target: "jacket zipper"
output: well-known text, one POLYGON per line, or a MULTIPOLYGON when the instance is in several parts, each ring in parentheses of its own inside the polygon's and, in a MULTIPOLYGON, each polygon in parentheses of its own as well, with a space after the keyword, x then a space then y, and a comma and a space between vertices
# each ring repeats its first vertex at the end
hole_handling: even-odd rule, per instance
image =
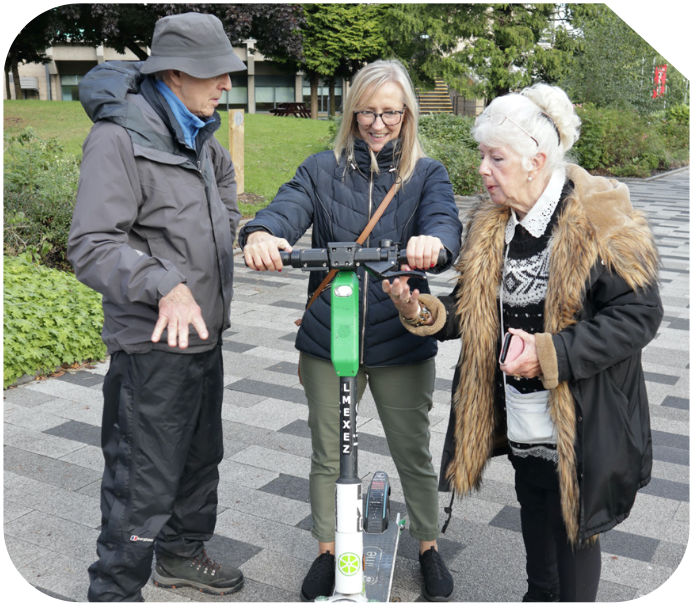
MULTIPOLYGON (((366 321, 368 298, 368 286, 369 276, 368 272, 364 271, 363 276, 363 291, 364 295, 363 304, 363 308, 362 331, 360 349, 360 364, 364 364, 364 347, 366 325, 366 321)), ((367 223, 371 220, 372 210, 373 177, 373 172, 371 171, 369 187, 369 204, 368 219, 367 223)), ((368 248, 371 235, 369 235, 365 244, 368 248)))
POLYGON ((211 187, 206 183, 202 165, 202 161, 198 156, 197 163, 198 172, 203 182, 205 191, 211 230, 220 284, 220 292, 222 300, 222 315, 218 340, 221 340, 221 336, 224 328, 224 312, 227 308, 227 304, 225 300, 224 291, 224 278, 221 265, 218 246, 214 229, 214 223, 212 215, 211 202, 211 187))

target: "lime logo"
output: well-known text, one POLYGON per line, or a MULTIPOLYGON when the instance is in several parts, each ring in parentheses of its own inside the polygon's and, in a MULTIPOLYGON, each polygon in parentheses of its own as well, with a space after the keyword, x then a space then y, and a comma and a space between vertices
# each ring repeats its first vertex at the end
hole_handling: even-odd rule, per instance
POLYGON ((338 567, 340 571, 343 575, 350 576, 354 575, 358 571, 360 567, 360 558, 356 554, 352 553, 343 553, 339 558, 338 563, 338 567))

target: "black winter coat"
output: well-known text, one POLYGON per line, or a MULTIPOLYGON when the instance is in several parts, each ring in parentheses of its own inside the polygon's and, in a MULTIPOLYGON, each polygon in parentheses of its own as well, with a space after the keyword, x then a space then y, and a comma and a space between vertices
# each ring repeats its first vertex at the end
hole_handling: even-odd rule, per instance
MULTIPOLYGON (((570 540, 580 543, 615 526, 628 516, 638 490, 649 482, 652 468, 652 447, 647 393, 641 362, 641 350, 654 338, 664 313, 656 284, 659 259, 654 240, 643 214, 632 209, 626 185, 593 176, 570 164, 567 173, 574 187, 552 232, 549 277, 544 313, 545 332, 535 334, 544 387, 550 390, 549 410, 557 430, 558 471, 563 517, 570 540)), ((507 452, 505 412, 496 394, 500 337, 498 291, 503 263, 504 233, 510 209, 487 202, 473 211, 457 269, 461 275, 452 296, 437 299, 426 295, 421 300, 431 309, 436 321, 432 327, 411 330, 441 339, 460 338, 463 350, 453 384, 453 406, 442 458, 440 490, 453 490, 461 496, 481 486, 483 470, 491 456, 507 452)))
MULTIPOLYGON (((392 142, 388 143, 377 156, 380 173, 371 172, 370 155, 365 141, 356 139, 354 163, 346 168, 344 158, 337 164, 333 152, 327 151, 310 156, 297 170, 295 177, 281 187, 273 201, 239 232, 239 243, 243 247, 250 232, 263 229, 294 244, 312 224, 312 248, 325 247, 328 242, 355 242, 396 179, 397 157, 392 142)), ((440 162, 425 157, 418 161, 413 175, 396 194, 363 246, 377 246, 383 238, 405 245, 411 237, 419 235, 437 236, 449 253, 449 263, 440 272, 451 266, 459 250, 462 230, 452 188, 446 170, 440 162)), ((381 286, 361 268, 358 272, 360 283, 360 362, 368 366, 392 366, 418 363, 433 357, 437 354, 436 340, 412 335, 403 328, 395 308, 381 286)), ((300 351, 325 360, 330 360, 330 291, 326 290, 305 314, 297 336, 296 346, 300 351)), ((325 272, 310 272, 307 300, 323 279, 325 272)), ((412 287, 429 294, 427 281, 411 281, 412 287)))

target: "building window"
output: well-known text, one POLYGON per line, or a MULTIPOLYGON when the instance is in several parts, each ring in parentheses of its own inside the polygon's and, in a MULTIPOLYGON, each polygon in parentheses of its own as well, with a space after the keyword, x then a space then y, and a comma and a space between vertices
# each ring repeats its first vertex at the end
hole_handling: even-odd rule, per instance
POLYGON ((255 91, 256 111, 268 111, 281 103, 290 103, 295 101, 295 77, 278 75, 269 76, 255 75, 255 91))
MULTIPOLYGON (((329 108, 329 88, 327 79, 321 79, 318 88, 318 112, 323 112, 327 113, 329 108)), ((309 107, 311 102, 311 92, 310 81, 304 76, 302 76, 302 94, 304 103, 309 107)), ((335 85, 335 111, 340 113, 342 106, 342 83, 341 79, 337 79, 335 85)))
POLYGON ((220 100, 220 109, 235 109, 242 109, 247 110, 248 100, 248 79, 246 74, 240 74, 238 75, 230 74, 231 82, 231 91, 224 91, 220 100))
POLYGON ((61 75, 60 78, 62 101, 78 101, 79 99, 78 84, 84 76, 78 75, 61 75))

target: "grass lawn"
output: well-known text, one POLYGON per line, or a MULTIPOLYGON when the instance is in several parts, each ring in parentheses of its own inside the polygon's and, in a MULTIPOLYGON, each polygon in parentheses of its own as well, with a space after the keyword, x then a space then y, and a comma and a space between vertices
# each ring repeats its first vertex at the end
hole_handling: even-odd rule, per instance
MULTIPOLYGON (((277 117, 267 114, 246 114, 244 132, 245 140, 245 192, 262 197, 263 201, 258 204, 239 203, 244 216, 253 216, 258 209, 268 205, 281 185, 292 178, 297 168, 308 155, 327 149, 329 137, 327 120, 310 120, 291 117, 277 117)), ((78 156, 82 154, 81 146, 91 127, 91 122, 78 101, 66 102, 22 100, 4 101, 4 135, 17 135, 30 125, 41 138, 57 137, 65 151, 78 156)), ((221 111, 222 127, 215 133, 222 146, 229 147, 228 112, 221 111)))

